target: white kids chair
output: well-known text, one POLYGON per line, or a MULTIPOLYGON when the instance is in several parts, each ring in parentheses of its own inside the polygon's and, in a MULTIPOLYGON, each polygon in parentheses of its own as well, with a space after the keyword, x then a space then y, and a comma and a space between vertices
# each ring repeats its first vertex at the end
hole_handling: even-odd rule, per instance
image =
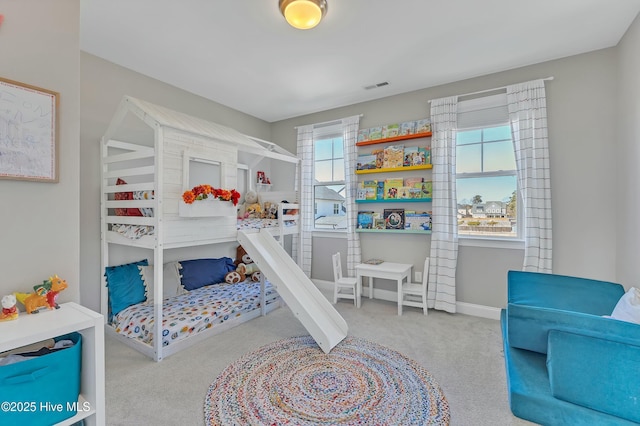
POLYGON ((360 292, 357 280, 355 277, 343 277, 342 272, 340 251, 332 256, 332 260, 334 276, 334 293, 333 304, 337 303, 338 298, 353 299, 356 307, 360 308, 360 292))
POLYGON ((421 283, 410 283, 412 282, 403 283, 402 288, 400 311, 401 315, 402 305, 421 308, 423 309, 425 315, 427 315, 427 290, 429 271, 429 264, 430 260, 428 256, 425 260, 423 274, 421 283))

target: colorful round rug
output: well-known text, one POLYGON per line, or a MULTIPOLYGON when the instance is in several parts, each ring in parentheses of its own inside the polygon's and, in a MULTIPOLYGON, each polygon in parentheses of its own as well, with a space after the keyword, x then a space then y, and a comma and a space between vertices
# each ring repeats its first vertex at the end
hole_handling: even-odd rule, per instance
POLYGON ((395 351, 364 339, 347 337, 325 355, 310 335, 282 340, 262 347, 243 356, 225 369, 210 387, 205 402, 205 421, 209 425, 448 425, 450 417, 448 403, 441 389, 429 372, 414 361, 395 351))

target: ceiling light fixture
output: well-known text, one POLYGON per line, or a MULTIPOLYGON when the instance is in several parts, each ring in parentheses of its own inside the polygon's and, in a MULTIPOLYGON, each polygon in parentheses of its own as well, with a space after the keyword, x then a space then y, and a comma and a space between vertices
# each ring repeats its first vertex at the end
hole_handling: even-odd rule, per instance
POLYGON ((321 20, 327 12, 327 0, 279 0, 279 8, 288 23, 295 28, 300 29, 310 29, 319 24, 321 20))

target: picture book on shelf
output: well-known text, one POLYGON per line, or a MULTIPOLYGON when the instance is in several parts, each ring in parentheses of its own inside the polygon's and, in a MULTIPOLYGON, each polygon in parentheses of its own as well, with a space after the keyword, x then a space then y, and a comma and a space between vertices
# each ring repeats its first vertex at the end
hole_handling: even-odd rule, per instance
POLYGON ((380 139, 383 137, 382 134, 382 127, 374 127, 369 129, 369 140, 375 140, 380 139))
POLYGON ((415 189, 407 186, 402 186, 398 188, 398 198, 401 199, 407 199, 411 198, 411 189, 415 189))
POLYGON ((423 197, 423 194, 421 189, 420 188, 410 187, 409 192, 409 198, 416 199, 426 198, 428 197, 423 197))
POLYGON ((378 181, 376 180, 367 180, 362 183, 366 193, 365 199, 369 200, 373 200, 377 199, 377 195, 378 181))
POLYGON ((400 230, 404 229, 404 209, 384 209, 383 215, 385 222, 385 229, 393 229, 400 230))
POLYGON ((422 133, 431 132, 431 124, 430 119, 422 119, 416 121, 416 133, 422 133))
POLYGON ((385 148, 384 147, 383 168, 396 168, 403 167, 404 153, 404 145, 392 145, 385 148))
POLYGON ((357 188, 356 195, 356 199, 359 200, 365 200, 366 198, 366 190, 363 186, 362 188, 357 188))
POLYGON ((356 167, 357 170, 368 170, 376 168, 376 159, 377 159, 376 155, 368 154, 362 154, 358 156, 356 167))
POLYGON ((423 161, 419 164, 431 164, 431 162, 430 147, 422 147, 417 151, 419 152, 418 156, 417 161, 423 161))
POLYGON ((358 212, 357 221, 357 228, 360 229, 372 229, 373 225, 373 212, 371 211, 360 211, 358 212))
POLYGON ((376 155, 376 168, 381 168, 383 167, 384 159, 384 149, 380 148, 372 151, 372 155, 376 155))
POLYGON ((390 124, 383 126, 382 131, 382 137, 385 138, 390 138, 398 136, 399 132, 399 124, 395 123, 394 124, 390 124))
POLYGON ((398 198, 398 188, 403 186, 403 178, 388 178, 390 179, 385 179, 384 184, 384 199, 394 199, 398 198))
POLYGON ((415 187, 415 184, 418 183, 422 183, 424 179, 421 177, 409 177, 404 179, 404 186, 413 187, 415 187))
POLYGON ((414 184, 414 188, 418 188, 421 192, 421 196, 418 198, 432 198, 432 181, 425 181, 423 182, 414 184))
POLYGON ((384 181, 378 181, 378 185, 376 193, 376 199, 381 200, 385 198, 385 194, 384 181))
POLYGON ((357 141, 360 142, 368 141, 369 139, 369 129, 360 129, 359 128, 357 141))
POLYGON ((409 146, 411 147, 405 147, 404 150, 404 155, 403 166, 407 167, 408 166, 416 165, 415 162, 415 158, 418 154, 418 147, 414 146, 409 146))
POLYGON ((384 218, 375 218, 374 221, 374 229, 386 229, 385 221, 384 218))
POLYGON ((399 136, 400 135, 411 135, 415 133, 415 128, 416 122, 414 121, 407 121, 409 122, 404 122, 400 124, 399 136))
POLYGON ((431 215, 427 212, 423 212, 419 213, 413 212, 405 212, 405 224, 404 229, 409 230, 421 230, 426 231, 431 230, 431 222, 432 224, 431 215))

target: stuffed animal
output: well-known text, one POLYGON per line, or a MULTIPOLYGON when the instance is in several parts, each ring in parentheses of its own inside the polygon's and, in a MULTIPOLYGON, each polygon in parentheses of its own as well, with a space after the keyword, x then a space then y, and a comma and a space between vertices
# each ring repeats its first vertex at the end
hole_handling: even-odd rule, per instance
POLYGON ((261 209, 258 210, 257 216, 255 211, 256 209, 254 205, 258 204, 258 208, 260 207, 258 203, 258 194, 254 191, 249 191, 245 194, 245 198, 243 203, 239 205, 238 210, 238 218, 245 219, 253 215, 252 217, 258 217, 260 213, 261 209), (253 206, 251 210, 248 207, 253 206))
POLYGON ((246 275, 242 274, 236 269, 236 270, 228 272, 225 276, 224 281, 227 283, 231 284, 235 284, 241 282, 242 282, 246 279, 246 275))
POLYGON ((262 209, 260 205, 261 204, 255 203, 253 204, 247 205, 246 210, 245 216, 249 218, 260 218, 262 213, 262 209))
POLYGON ((238 246, 236 252, 236 259, 234 262, 237 270, 228 272, 225 276, 225 282, 232 284, 245 281, 248 276, 255 282, 260 281, 260 272, 253 261, 242 246, 238 246))
POLYGON ((244 248, 241 245, 237 247, 236 259, 235 262, 236 266, 236 270, 247 277, 249 277, 254 281, 260 281, 260 271, 255 264, 244 248))
POLYGON ((17 300, 15 295, 11 294, 12 295, 7 295, 3 297, 1 302, 2 306, 2 310, 0 316, 0 321, 7 321, 17 319, 19 314, 17 308, 16 304, 17 300))
POLYGON ((264 209, 262 213, 262 217, 264 218, 271 219, 276 219, 277 217, 277 205, 270 202, 265 202, 264 205, 264 209))

